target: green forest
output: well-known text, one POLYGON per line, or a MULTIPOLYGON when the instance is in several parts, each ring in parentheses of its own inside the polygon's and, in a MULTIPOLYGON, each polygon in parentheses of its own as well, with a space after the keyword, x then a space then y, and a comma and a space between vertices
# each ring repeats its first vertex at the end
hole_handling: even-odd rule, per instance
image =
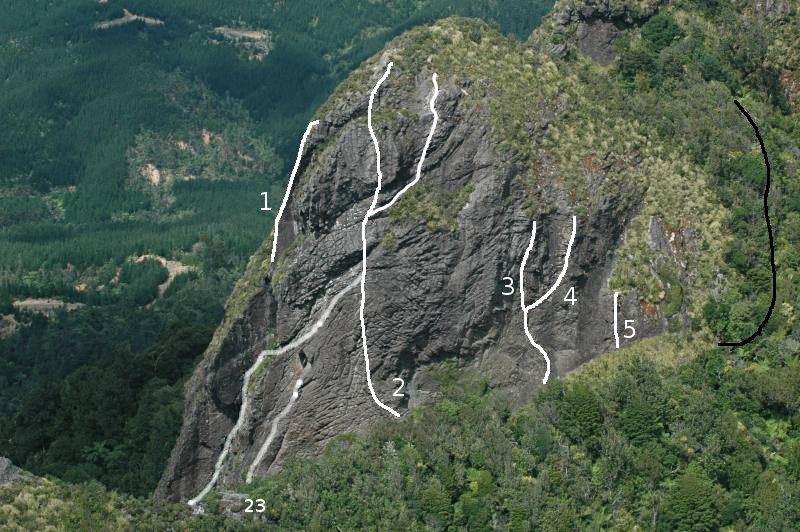
POLYGON ((614 42, 615 61, 603 68, 568 46, 564 35, 531 36, 524 46, 565 53, 554 61, 612 113, 645 124, 652 142, 686 155, 711 176, 718 201, 730 211, 733 237, 725 251, 726 288, 683 332, 647 340, 595 360, 562 380, 551 381, 519 406, 488 386, 485 378, 444 362, 435 376, 442 397, 403 418, 375 426, 368 435, 341 435, 318 458, 292 457, 280 473, 236 490, 265 501, 266 510, 238 522, 224 517, 231 504, 212 493, 206 514, 149 499, 181 424, 183 384, 222 316, 222 305, 248 256, 269 231, 271 218, 260 211, 263 190, 278 196, 304 124, 349 71, 401 31, 452 14, 494 20, 493 25, 475 23, 477 37, 524 41, 551 5, 521 2, 287 2, 265 10, 262 2, 240 1, 131 1, 126 9, 165 21, 163 27, 134 23, 102 34, 92 24, 121 15, 121 3, 35 2, 0 8, 0 31, 16 37, 0 44, 1 117, 10 126, 0 145, 0 309, 25 324, 0 343, 0 454, 46 479, 0 489, 0 518, 26 530, 54 523, 64 529, 87 529, 99 522, 117 523, 115 529, 508 530, 792 530, 800 528, 800 332, 796 323, 800 294, 800 97, 784 89, 785 74, 799 68, 797 9, 781 24, 748 16, 751 3, 675 0, 642 17, 614 42), (205 128, 260 156, 260 166, 226 161, 210 149, 196 180, 177 180, 157 190, 136 182, 136 158, 186 172, 180 153, 154 148, 153 139, 183 140, 200 152, 205 128), (754 331, 770 305, 771 276, 763 210, 764 164, 750 125, 733 107, 722 113, 717 102, 739 99, 756 118, 770 154, 773 181, 769 204, 775 238, 778 298, 768 326, 750 345, 736 349, 717 347, 716 341, 742 339, 754 331), (235 47, 210 43, 209 30, 222 24, 273 31, 274 49, 258 63, 235 47), (54 297, 86 306, 48 316, 15 310, 13 300, 54 297), (158 294, 168 274, 159 261, 131 259, 149 252, 192 266, 158 294))

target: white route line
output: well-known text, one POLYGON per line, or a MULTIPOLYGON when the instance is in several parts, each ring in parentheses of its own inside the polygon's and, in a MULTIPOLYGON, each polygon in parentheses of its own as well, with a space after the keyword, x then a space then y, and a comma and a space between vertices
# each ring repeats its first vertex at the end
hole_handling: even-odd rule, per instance
POLYGON ((380 151, 378 141, 372 126, 372 108, 377 91, 387 78, 394 63, 390 62, 384 74, 377 82, 370 95, 368 109, 368 128, 376 153, 377 177, 377 186, 374 193, 372 202, 362 222, 361 238, 362 242, 362 262, 360 316, 363 350, 368 388, 375 403, 382 408, 396 417, 400 417, 399 413, 379 400, 376 394, 372 383, 366 336, 366 330, 364 313, 365 307, 365 287, 367 264, 366 226, 371 216, 389 208, 406 192, 420 180, 423 163, 438 121, 438 117, 434 106, 438 93, 437 75, 434 73, 432 78, 434 91, 429 104, 433 117, 432 127, 426 140, 418 165, 415 179, 400 190, 391 201, 376 209, 382 185, 382 174, 380 160, 380 151))
POLYGON ((519 270, 520 298, 523 315, 524 330, 529 341, 535 349, 537 349, 545 359, 546 363, 546 369, 542 384, 546 384, 550 373, 550 359, 545 351, 533 338, 528 325, 528 312, 550 297, 562 282, 568 268, 569 262, 569 258, 576 233, 576 229, 577 225, 576 216, 573 215, 572 219, 573 223, 571 236, 569 240, 562 269, 555 282, 548 291, 533 303, 529 305, 525 305, 524 276, 524 270, 535 240, 536 230, 536 221, 533 221, 531 237, 528 246, 525 251, 519 270))
MULTIPOLYGON (((422 167, 434 133, 438 122, 438 115, 435 109, 435 100, 437 99, 439 90, 437 80, 437 74, 433 73, 432 80, 434 91, 429 103, 429 107, 433 115, 432 125, 423 148, 421 156, 417 166, 416 174, 415 178, 396 194, 390 202, 382 206, 372 210, 373 215, 388 209, 405 193, 409 190, 420 180, 421 176, 422 167)), ((373 133, 373 141, 380 157, 377 141, 373 133)), ((379 184, 378 192, 380 192, 380 179, 379 184)), ((377 202, 377 194, 374 201, 377 202)), ((379 171, 379 176, 382 176, 379 171)))
POLYGON ((613 321, 614 325, 614 329, 615 345, 618 350, 620 346, 620 342, 618 330, 618 298, 619 294, 615 290, 613 299, 614 305, 614 316, 613 321))
POLYGON ((287 187, 283 200, 275 219, 274 225, 273 240, 270 259, 270 263, 274 262, 275 258, 278 238, 279 224, 282 215, 286 207, 297 171, 298 171, 301 160, 303 149, 312 128, 319 124, 319 120, 314 120, 308 124, 303 136, 299 147, 297 156, 287 187))
POLYGON ((259 466, 271 444, 277 434, 278 424, 289 412, 299 397, 299 391, 303 384, 303 377, 307 372, 310 365, 305 368, 300 378, 295 382, 291 398, 284 408, 277 416, 273 419, 271 429, 269 434, 247 472, 246 483, 251 483, 255 470, 259 466))
POLYGON ((245 417, 249 403, 249 398, 247 392, 251 376, 258 368, 267 356, 276 356, 281 355, 294 349, 315 335, 328 319, 334 308, 345 294, 357 286, 359 280, 355 279, 334 297, 321 316, 304 334, 277 350, 265 350, 261 351, 253 364, 245 373, 242 388, 242 402, 238 419, 236 423, 229 433, 224 443, 222 451, 215 465, 215 469, 212 477, 201 492, 194 498, 188 501, 189 506, 194 507, 206 496, 217 483, 222 467, 230 449, 230 445, 240 429, 245 417))

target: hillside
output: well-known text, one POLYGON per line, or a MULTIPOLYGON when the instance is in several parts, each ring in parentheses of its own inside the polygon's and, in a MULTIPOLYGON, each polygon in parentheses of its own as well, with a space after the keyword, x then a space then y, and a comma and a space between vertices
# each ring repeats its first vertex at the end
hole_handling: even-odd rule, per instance
POLYGON ((402 33, 355 69, 316 112, 276 241, 270 235, 253 255, 226 304, 224 317, 184 389, 183 425, 152 501, 123 497, 87 483, 71 494, 60 482, 31 481, 0 488, 0 518, 23 527, 34 518, 45 490, 68 502, 47 514, 49 521, 66 528, 80 515, 119 520, 121 528, 156 526, 303 529, 512 529, 782 530, 800 527, 800 340, 795 324, 800 295, 800 129, 797 84, 798 2, 746 2, 561 0, 525 42, 480 20, 452 17, 402 33), (771 308, 770 246, 764 218, 765 167, 753 130, 734 99, 753 117, 769 153, 772 182, 767 202, 774 235, 777 298, 768 324, 753 342, 734 349, 716 343, 750 336, 771 308), (558 277, 558 288, 529 314, 520 307, 546 293, 558 277), (184 502, 193 497, 201 516, 157 499, 184 502), (256 513, 246 513, 246 498, 263 501, 256 513), (549 353, 547 361, 532 344, 534 337, 549 353))
POLYGON ((499 7, 495 1, 290 2, 227 2, 108 0, 4 2, 0 7, 0 118, 5 128, 0 140, 0 453, 36 474, 49 474, 74 482, 95 479, 113 488, 142 496, 152 492, 180 427, 182 386, 222 317, 224 302, 251 255, 271 228, 295 149, 294 141, 309 117, 348 72, 406 28, 457 12, 496 20, 503 30, 526 38, 550 4, 519 2, 499 7))
MULTIPOLYGON (((504 278, 519 268, 534 219, 547 235, 532 257, 526 283, 541 295, 558 275, 573 214, 579 227, 561 291, 530 316, 529 325, 553 356, 553 377, 561 377, 588 360, 615 350, 611 327, 614 292, 619 293, 619 315, 636 327, 636 335, 620 343, 635 354, 646 337, 653 363, 670 366, 712 356, 735 369, 753 359, 768 367, 791 367, 796 283, 791 269, 796 252, 797 145, 791 86, 783 83, 795 60, 784 41, 797 7, 783 3, 758 12, 746 4, 708 8, 687 3, 647 2, 615 5, 562 3, 526 44, 473 20, 450 19, 405 33, 353 73, 316 115, 321 121, 308 140, 280 234, 276 263, 268 262, 270 238, 254 257, 228 303, 225 319, 189 384, 183 429, 159 489, 161 495, 187 500, 209 482, 224 490, 243 484, 245 477, 275 474, 294 455, 320 454, 337 434, 362 432, 394 410, 431 428, 443 420, 423 405, 445 396, 440 377, 445 366, 464 375, 479 373, 492 398, 515 411, 541 383, 545 363, 524 337, 517 293, 504 297, 504 278), (359 231, 373 195, 376 160, 365 117, 371 92, 383 75, 386 80, 375 93, 374 124, 382 155, 383 190, 377 203, 385 205, 412 180, 431 122, 432 74, 440 80, 435 102, 438 118, 419 182, 386 213, 369 220, 364 312, 372 348, 370 372, 363 366, 357 291, 349 291, 362 270, 359 231), (760 204, 765 172, 751 128, 734 103, 737 97, 753 115, 774 154, 772 204, 780 272, 777 308, 764 334, 744 349, 731 352, 710 349, 719 340, 745 337, 758 326, 770 303, 769 246, 760 204), (333 312, 321 328, 300 346, 291 342, 333 312), (274 346, 293 346, 272 353, 254 367, 258 355, 274 346), (250 367, 246 404, 241 406, 243 376, 250 367), (580 303, 573 306, 564 300, 571 286, 580 303), (393 395, 397 376, 405 383, 405 394, 393 395)), ((551 420, 564 436, 584 446, 588 463, 602 459, 599 428, 612 421, 628 401, 655 400, 645 438, 629 434, 628 445, 685 437, 681 411, 671 414, 647 385, 617 397, 590 380, 576 385, 577 401, 605 399, 592 405, 593 436, 587 439, 551 420)), ((474 464, 470 453, 460 466, 498 481, 524 473, 508 471, 511 462, 474 464)), ((671 475, 700 475, 685 455, 671 475)), ((452 501, 469 474, 443 486, 452 501)), ((702 478, 703 486, 723 485, 725 477, 702 478)), ((646 362, 623 366, 632 379, 646 362)), ((553 383, 536 397, 550 397, 560 385, 553 383)))

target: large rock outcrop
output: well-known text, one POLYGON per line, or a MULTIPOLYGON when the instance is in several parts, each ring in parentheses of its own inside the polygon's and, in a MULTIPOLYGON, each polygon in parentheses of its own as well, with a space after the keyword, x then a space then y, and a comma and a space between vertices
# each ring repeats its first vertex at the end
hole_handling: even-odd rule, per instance
MULTIPOLYGON (((390 61, 395 65, 375 100, 373 121, 380 145, 383 185, 379 206, 390 200, 413 177, 433 118, 427 106, 432 93, 431 74, 438 73, 440 92, 435 103, 439 119, 418 183, 395 206, 371 218, 367 227, 368 268, 366 278, 365 318, 372 380, 378 399, 405 415, 415 406, 436 396, 436 383, 430 372, 442 361, 453 359, 462 367, 474 367, 513 399, 524 399, 542 383, 546 363, 524 335, 518 285, 518 269, 530 237, 532 220, 538 220, 537 237, 525 272, 526 300, 533 301, 553 284, 562 267, 573 215, 577 216, 577 234, 564 281, 546 302, 530 312, 529 327, 552 361, 552 379, 615 347, 612 278, 625 242, 634 238, 632 221, 643 216, 653 190, 642 171, 654 158, 636 124, 606 123, 600 102, 591 103, 547 56, 474 21, 450 20, 401 36, 351 76, 318 114, 321 122, 311 133, 280 229, 276 264, 269 264, 271 237, 257 253, 227 304, 225 319, 187 386, 184 425, 156 494, 186 500, 210 480, 226 438, 239 417, 244 374, 262 350, 285 345, 313 327, 336 295, 348 289, 315 335, 295 349, 270 358, 253 374, 248 389, 249 405, 220 471, 218 485, 238 485, 272 431, 272 441, 255 473, 262 476, 275 471, 293 454, 317 454, 334 435, 366 429, 374 420, 391 417, 370 398, 361 343, 358 279, 361 272, 361 224, 376 188, 376 157, 365 120, 370 92, 390 61), (600 141, 618 134, 616 127, 630 127, 623 146, 600 147, 600 141), (595 115, 572 129, 576 113, 590 109, 595 115), (303 382, 291 406, 294 385, 302 374, 303 382), (395 396, 397 377, 405 381, 401 396, 395 396), (576 305, 563 300, 573 286, 576 305)), ((623 346, 685 322, 691 284, 699 282, 688 258, 698 231, 669 218, 666 225, 650 214, 640 236, 661 260, 680 265, 680 275, 662 283, 682 283, 684 298, 671 302, 670 315, 638 294, 636 285, 620 284, 619 319, 635 320, 636 337, 621 340, 623 346)))
POLYGON ((4 457, 0 457, 0 486, 33 478, 33 476, 21 469, 13 465, 13 463, 8 459, 4 457))

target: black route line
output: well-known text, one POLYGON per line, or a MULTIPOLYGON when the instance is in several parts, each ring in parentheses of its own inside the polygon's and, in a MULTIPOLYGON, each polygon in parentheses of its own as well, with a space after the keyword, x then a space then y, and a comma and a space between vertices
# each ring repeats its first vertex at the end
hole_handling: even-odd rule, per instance
POLYGON ((746 118, 752 127, 759 142, 766 168, 766 183, 763 196, 763 201, 764 215, 768 232, 770 252, 770 258, 772 281, 772 293, 770 305, 766 315, 755 332, 743 340, 736 342, 719 342, 718 346, 726 346, 737 347, 746 345, 760 335, 771 317, 776 301, 776 280, 777 276, 776 271, 774 243, 768 208, 768 198, 771 182, 771 170, 766 148, 757 125, 738 100, 733 100, 739 110, 746 118))

